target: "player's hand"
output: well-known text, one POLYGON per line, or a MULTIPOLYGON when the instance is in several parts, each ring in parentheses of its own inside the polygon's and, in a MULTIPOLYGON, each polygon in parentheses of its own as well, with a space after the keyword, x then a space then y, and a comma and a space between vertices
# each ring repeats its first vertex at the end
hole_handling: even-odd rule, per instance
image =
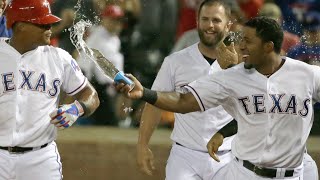
POLYGON ((142 146, 138 145, 137 150, 137 163, 140 170, 142 172, 150 176, 152 176, 155 169, 154 162, 154 157, 152 152, 149 148, 148 146, 142 146))
POLYGON ((219 43, 219 45, 217 47, 217 60, 219 64, 222 69, 226 69, 233 65, 239 64, 238 63, 238 55, 235 49, 234 42, 231 42, 230 46, 227 46, 223 43, 219 43))
POLYGON ((215 153, 218 152, 218 148, 222 145, 223 141, 223 137, 224 138, 220 133, 215 133, 217 134, 214 134, 208 143, 207 146, 208 151, 211 157, 218 162, 220 162, 219 158, 218 157, 215 153))
POLYGON ((123 83, 113 83, 113 84, 118 92, 120 92, 126 96, 127 98, 134 99, 140 99, 142 97, 143 93, 143 86, 141 84, 133 75, 129 74, 125 74, 125 76, 132 80, 135 84, 134 88, 130 91, 130 86, 123 83))
POLYGON ((80 103, 76 100, 75 101, 75 102, 71 104, 67 104, 63 105, 59 108, 50 113, 51 120, 50 123, 55 125, 56 127, 60 129, 64 129, 70 127, 82 114, 83 116, 84 111, 80 103))

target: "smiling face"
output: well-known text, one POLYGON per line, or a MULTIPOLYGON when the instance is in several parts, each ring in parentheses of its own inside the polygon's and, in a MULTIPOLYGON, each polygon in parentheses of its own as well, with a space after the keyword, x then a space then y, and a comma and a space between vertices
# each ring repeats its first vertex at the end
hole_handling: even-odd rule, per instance
POLYGON ((210 4, 204 5, 199 13, 197 22, 198 32, 200 38, 200 42, 206 46, 210 47, 214 47, 220 42, 223 40, 230 28, 231 24, 229 21, 229 19, 226 14, 225 9, 222 5, 215 3, 214 4, 210 4))
POLYGON ((245 63, 245 68, 250 69, 248 68, 258 67, 264 63, 264 57, 265 53, 264 49, 265 44, 256 34, 256 29, 251 27, 245 26, 244 25, 243 30, 242 39, 240 43, 240 49, 243 56, 243 60, 245 63))
POLYGON ((244 24, 242 38, 240 45, 240 49, 243 55, 243 60, 245 63, 245 68, 249 68, 264 69, 272 64, 277 64, 279 59, 278 57, 281 51, 281 47, 283 40, 283 31, 280 25, 274 20, 270 18, 264 17, 257 17, 251 19, 244 24))

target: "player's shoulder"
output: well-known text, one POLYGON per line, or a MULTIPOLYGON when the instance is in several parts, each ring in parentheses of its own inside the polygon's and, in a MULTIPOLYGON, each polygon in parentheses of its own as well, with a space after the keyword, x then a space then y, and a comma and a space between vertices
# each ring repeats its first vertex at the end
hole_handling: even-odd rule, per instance
POLYGON ((0 52, 6 54, 14 54, 16 53, 16 49, 15 51, 14 48, 11 47, 8 43, 9 43, 9 39, 7 38, 0 38, 0 52))
POLYGON ((5 37, 0 37, 0 42, 5 42, 9 40, 9 38, 5 37))
POLYGON ((175 52, 172 53, 165 58, 165 60, 170 61, 177 62, 181 61, 186 62, 184 61, 189 60, 193 57, 191 56, 195 51, 199 51, 198 48, 197 44, 199 43, 196 43, 183 49, 179 51, 175 52))
POLYGON ((244 62, 242 62, 240 63, 235 65, 229 68, 223 70, 225 71, 223 72, 232 73, 240 71, 243 71, 244 69, 244 62))
POLYGON ((285 63, 287 70, 287 71, 302 72, 306 73, 306 74, 314 72, 312 71, 319 68, 320 67, 313 65, 311 65, 305 62, 288 57, 282 57, 285 58, 286 62, 285 63))
POLYGON ((61 59, 63 59, 68 58, 66 59, 72 58, 70 54, 65 50, 61 48, 52 46, 50 45, 45 45, 47 46, 42 46, 38 47, 39 51, 42 51, 40 52, 45 53, 51 56, 55 56, 61 59))
POLYGON ((6 42, 6 39, 2 38, 0 38, 0 46, 2 51, 3 49, 3 47, 8 46, 6 42))
POLYGON ((287 67, 286 71, 289 72, 295 72, 295 74, 299 75, 300 79, 303 79, 308 80, 306 79, 314 80, 315 77, 317 80, 320 75, 320 67, 317 65, 312 65, 302 61, 293 59, 287 57, 286 59, 287 67))
POLYGON ((247 71, 244 67, 244 63, 243 62, 229 68, 213 72, 210 76, 218 81, 225 81, 227 79, 233 79, 247 73, 247 71))
POLYGON ((46 46, 39 46, 38 48, 44 52, 59 53, 68 53, 68 52, 59 47, 57 47, 49 45, 44 45, 46 46))
POLYGON ((223 79, 230 78, 228 79, 232 79, 242 77, 252 73, 254 70, 254 68, 248 69, 245 68, 244 63, 245 62, 242 62, 229 68, 225 69, 221 71, 216 71, 218 72, 214 75, 217 76, 220 78, 223 77, 223 79))
POLYGON ((302 61, 288 57, 284 56, 281 58, 285 60, 285 63, 287 66, 299 68, 310 67, 310 65, 302 61))

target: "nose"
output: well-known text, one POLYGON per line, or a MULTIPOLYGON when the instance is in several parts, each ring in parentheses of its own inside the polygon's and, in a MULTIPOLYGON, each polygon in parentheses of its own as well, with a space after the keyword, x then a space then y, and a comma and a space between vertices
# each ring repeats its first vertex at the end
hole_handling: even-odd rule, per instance
POLYGON ((212 27, 214 27, 214 23, 211 19, 209 22, 209 26, 212 27))
POLYGON ((241 51, 245 50, 246 46, 245 42, 242 40, 239 42, 239 48, 241 51))

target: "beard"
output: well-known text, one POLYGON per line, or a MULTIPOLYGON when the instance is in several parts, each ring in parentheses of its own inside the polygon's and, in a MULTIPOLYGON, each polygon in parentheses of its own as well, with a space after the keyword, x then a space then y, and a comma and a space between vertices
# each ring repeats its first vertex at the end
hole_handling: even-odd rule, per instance
POLYGON ((202 30, 198 29, 198 33, 200 40, 205 46, 212 47, 216 46, 218 43, 224 39, 224 33, 222 32, 218 32, 212 39, 206 38, 206 36, 204 30, 202 30))

